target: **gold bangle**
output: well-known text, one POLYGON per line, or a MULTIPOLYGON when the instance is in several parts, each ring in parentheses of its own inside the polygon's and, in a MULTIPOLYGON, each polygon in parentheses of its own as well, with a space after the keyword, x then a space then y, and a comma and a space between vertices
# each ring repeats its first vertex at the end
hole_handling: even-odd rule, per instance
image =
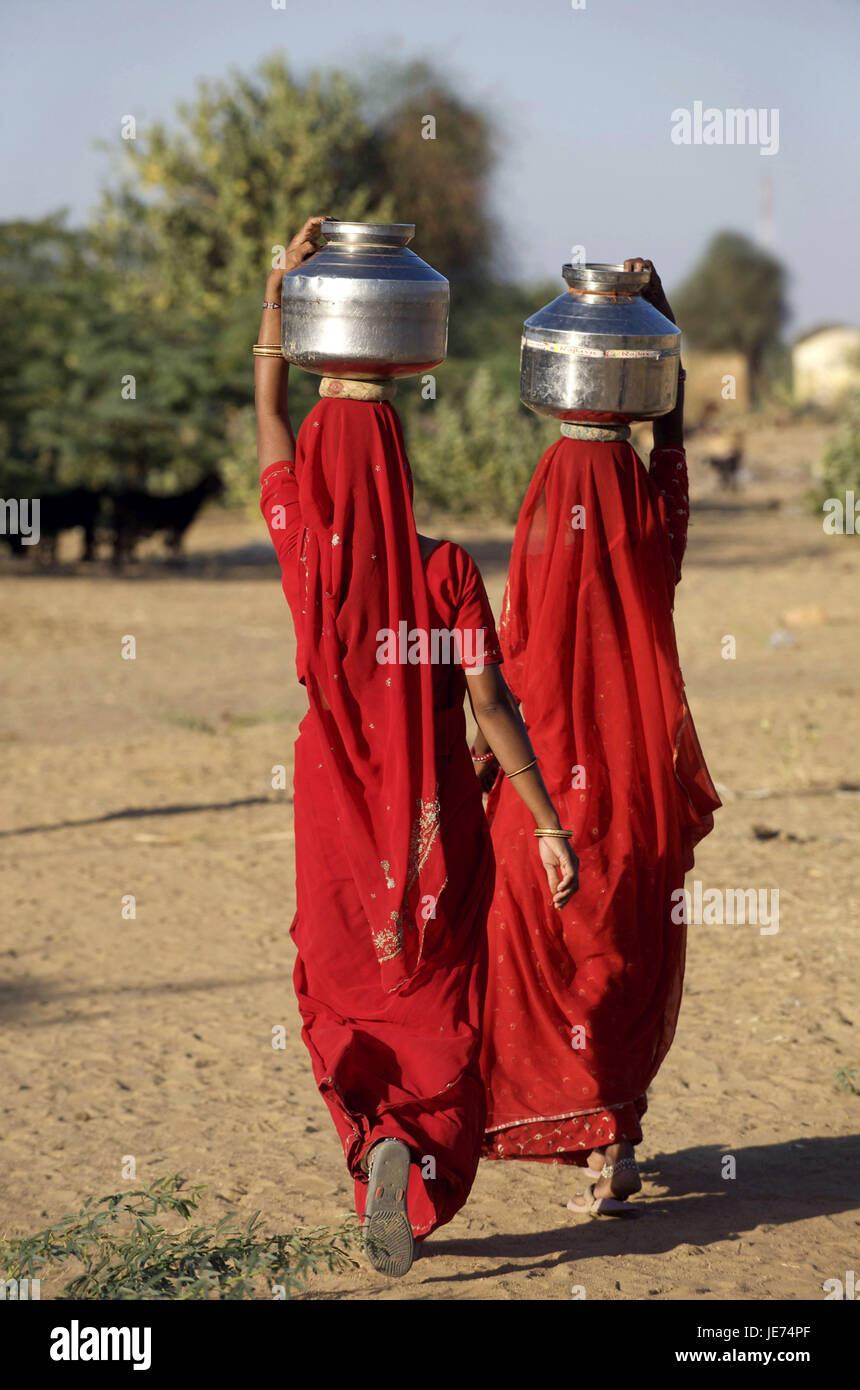
POLYGON ((573 838, 573 832, 569 830, 544 828, 538 828, 533 831, 535 836, 542 837, 556 837, 568 839, 573 838))
POLYGON ((511 778, 535 766, 537 762, 537 757, 531 761, 531 762, 511 773, 504 773, 507 777, 511 778))
POLYGON ((253 345, 252 351, 254 356, 269 357, 282 357, 283 353, 280 345, 270 344, 262 344, 258 343, 253 345))

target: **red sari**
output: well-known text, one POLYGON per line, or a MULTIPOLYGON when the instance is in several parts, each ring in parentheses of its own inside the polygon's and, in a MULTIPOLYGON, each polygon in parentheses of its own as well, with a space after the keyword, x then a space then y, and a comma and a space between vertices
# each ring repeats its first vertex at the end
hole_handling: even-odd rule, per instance
POLYGON ((488 808, 497 863, 495 895, 489 918, 490 966, 482 1063, 489 1094, 485 1155, 584 1164, 591 1149, 622 1140, 640 1142, 646 1092, 673 1040, 682 991, 686 927, 672 921, 672 891, 682 886, 698 840, 710 830, 719 801, 706 769, 685 697, 671 613, 685 544, 688 512, 684 450, 654 450, 650 476, 628 443, 594 443, 563 438, 546 450, 534 475, 518 521, 499 632, 508 683, 518 700, 548 789, 580 860, 580 890, 559 914, 551 905, 528 813, 508 780, 498 778, 488 808))
POLYGON ((295 464, 276 464, 263 473, 261 504, 276 549, 296 630, 298 675, 307 688, 310 706, 296 742, 294 778, 297 911, 290 930, 298 952, 294 981, 315 1078, 333 1118, 355 1186, 357 1212, 363 1214, 367 1183, 359 1162, 371 1143, 385 1136, 401 1139, 413 1152, 407 1205, 416 1238, 451 1219, 467 1198, 479 1162, 486 1103, 480 1072, 481 1010, 486 977, 486 919, 493 888, 492 848, 466 740, 463 671, 458 664, 380 660, 380 633, 460 631, 465 653, 475 652, 475 633, 480 631, 487 663, 501 660, 490 607, 477 568, 463 549, 443 541, 423 560, 412 512, 411 477, 398 418, 390 405, 330 399, 319 402, 300 428, 295 464))

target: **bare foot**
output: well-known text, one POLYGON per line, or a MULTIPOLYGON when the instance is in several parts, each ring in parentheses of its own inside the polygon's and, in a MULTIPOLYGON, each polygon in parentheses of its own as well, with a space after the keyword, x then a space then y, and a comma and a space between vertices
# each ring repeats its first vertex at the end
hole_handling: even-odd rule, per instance
MULTIPOLYGON (((640 1190, 642 1186, 638 1171, 630 1162, 635 1162, 634 1148, 631 1143, 625 1141, 592 1151, 589 1157, 588 1170, 595 1179, 598 1167, 607 1164, 614 1167, 615 1171, 608 1177, 601 1177, 594 1182, 592 1199, 613 1198, 619 1201, 625 1200, 640 1190)), ((576 1208, 586 1209, 588 1201, 584 1194, 572 1199, 570 1205, 576 1208)))

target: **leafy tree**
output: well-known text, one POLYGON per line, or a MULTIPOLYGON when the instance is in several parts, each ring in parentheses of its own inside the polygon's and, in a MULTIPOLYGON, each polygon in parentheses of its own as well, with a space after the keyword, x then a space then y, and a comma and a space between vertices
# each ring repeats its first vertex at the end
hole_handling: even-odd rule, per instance
POLYGON ((303 84, 292 78, 282 57, 272 57, 252 76, 235 73, 229 80, 200 84, 196 102, 180 104, 178 128, 158 123, 124 141, 116 154, 117 182, 105 190, 93 232, 104 265, 125 270, 121 290, 126 304, 130 293, 148 300, 157 312, 178 308, 209 322, 244 319, 239 307, 262 278, 275 246, 281 244, 310 216, 321 211, 346 219, 384 220, 391 214, 391 199, 374 196, 379 161, 377 139, 361 114, 361 93, 349 77, 336 73, 326 77, 316 74, 303 84))
POLYGON ((224 379, 216 343, 183 315, 156 315, 145 305, 114 308, 109 297, 114 278, 97 263, 87 233, 69 229, 61 215, 30 223, 24 221, 0 225, 0 418, 3 424, 1 477, 5 491, 24 495, 55 486, 119 484, 140 479, 174 488, 190 481, 217 459, 219 444, 212 382, 224 379))
POLYGON ((494 161, 493 135, 488 117, 477 108, 459 99, 442 77, 423 61, 401 66, 389 64, 375 68, 368 82, 371 110, 375 112, 380 157, 379 188, 391 190, 396 220, 416 223, 415 250, 454 282, 480 284, 489 280, 494 242, 493 227, 487 208, 488 180, 494 161))
POLYGON ((785 297, 785 271, 782 264, 742 234, 724 230, 713 238, 700 262, 680 290, 671 295, 679 324, 691 345, 709 351, 739 351, 747 359, 752 398, 760 397, 767 356, 777 347, 787 312, 785 297))
MULTIPOLYGON (((486 359, 520 417, 515 395, 520 324, 532 306, 514 291, 489 284, 490 227, 483 204, 492 153, 488 119, 462 102, 425 64, 389 69, 362 85, 341 74, 294 79, 282 58, 271 58, 254 73, 202 84, 194 101, 180 107, 178 123, 141 128, 114 149, 115 175, 88 232, 70 229, 62 216, 0 227, 0 267, 7 272, 0 298, 0 442, 6 491, 26 495, 33 487, 135 483, 170 491, 187 485, 214 463, 227 475, 229 500, 240 500, 253 484, 250 418, 252 343, 259 315, 258 288, 272 252, 308 215, 322 210, 345 219, 416 220, 416 249, 454 281, 450 364, 444 385, 446 430, 456 433, 455 411, 467 411, 466 388, 475 359, 486 359), (434 116, 436 140, 422 140, 422 117, 434 116)), ((298 417, 316 398, 316 380, 296 371, 291 394, 298 417)), ((414 417, 423 430, 433 406, 414 417)), ((462 428, 471 436, 474 426, 464 415, 462 428)))
POLYGON ((557 285, 550 282, 529 287, 494 282, 453 286, 449 346, 450 358, 466 358, 489 365, 502 390, 517 392, 519 380, 519 356, 523 322, 542 306, 562 292, 564 287, 560 277, 557 285))

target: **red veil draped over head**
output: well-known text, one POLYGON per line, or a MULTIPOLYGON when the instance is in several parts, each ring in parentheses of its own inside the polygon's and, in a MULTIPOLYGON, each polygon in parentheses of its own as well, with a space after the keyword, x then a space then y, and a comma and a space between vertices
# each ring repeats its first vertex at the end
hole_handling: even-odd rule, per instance
POLYGON ((351 865, 386 990, 402 989, 414 978, 423 958, 426 936, 440 919, 421 915, 422 898, 438 901, 446 882, 444 854, 439 836, 432 670, 427 662, 381 664, 379 632, 399 632, 399 624, 426 632, 431 625, 422 558, 412 512, 412 482, 399 419, 389 405, 332 400, 319 403, 301 426, 297 443, 296 475, 305 537, 301 555, 302 621, 298 637, 310 703, 326 734, 322 760, 345 827, 342 848, 351 865))
POLYGON ((496 889, 489 920, 490 971, 482 1062, 489 1090, 488 1155, 585 1163, 588 1150, 621 1139, 639 1140, 646 1091, 673 1039, 682 990, 686 934, 671 897, 692 865, 694 844, 712 828, 717 799, 687 707, 672 618, 674 588, 686 534, 686 470, 682 451, 654 451, 651 477, 629 444, 562 439, 545 451, 530 486, 518 521, 499 631, 509 685, 519 701, 549 791, 580 860, 580 890, 559 914, 547 902, 540 867, 529 847, 529 822, 507 781, 498 778, 488 807, 497 862, 496 889))
POLYGON ((370 1144, 384 1136, 400 1138, 412 1151, 408 1201, 414 1235, 422 1236, 452 1217, 467 1198, 478 1164, 487 1108, 480 1070, 480 1026, 486 974, 486 916, 492 895, 493 861, 489 832, 466 740, 464 675, 460 666, 382 657, 388 635, 481 629, 486 661, 500 660, 491 612, 474 561, 458 547, 444 541, 423 558, 411 506, 411 476, 398 417, 390 405, 327 398, 317 405, 299 429, 296 463, 274 465, 263 473, 261 503, 278 555, 297 636, 297 672, 307 687, 310 707, 296 741, 294 780, 297 912, 290 930, 297 949, 294 982, 316 1081, 334 1120, 355 1185, 357 1211, 363 1213, 367 1181, 359 1163, 370 1144))

